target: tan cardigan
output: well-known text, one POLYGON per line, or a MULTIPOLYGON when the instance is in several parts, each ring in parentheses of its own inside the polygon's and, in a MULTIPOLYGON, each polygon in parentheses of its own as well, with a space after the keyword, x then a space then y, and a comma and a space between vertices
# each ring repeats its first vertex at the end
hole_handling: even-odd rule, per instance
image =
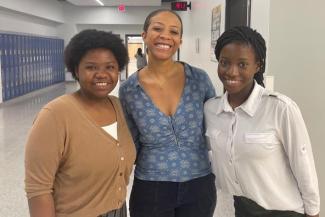
POLYGON ((35 120, 29 135, 26 147, 25 164, 25 186, 28 199, 45 193, 53 195, 57 217, 94 217, 104 213, 121 207, 126 197, 126 188, 135 158, 135 148, 125 120, 123 114, 119 101, 116 97, 110 96, 112 102, 117 113, 117 128, 118 142, 91 119, 72 95, 64 95, 52 101, 43 107, 35 120))

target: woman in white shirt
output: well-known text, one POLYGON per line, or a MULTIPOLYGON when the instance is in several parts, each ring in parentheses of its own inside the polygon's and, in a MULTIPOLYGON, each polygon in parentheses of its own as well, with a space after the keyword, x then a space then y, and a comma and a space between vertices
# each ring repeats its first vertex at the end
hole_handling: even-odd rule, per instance
POLYGON ((263 83, 263 75, 265 68, 266 47, 263 37, 257 32, 248 27, 243 26, 230 29, 223 33, 218 40, 215 49, 215 55, 219 62, 218 69, 218 75, 223 84, 226 91, 223 96, 214 98, 206 102, 205 107, 206 136, 212 151, 212 165, 216 178, 217 188, 234 195, 235 217, 286 217, 319 216, 320 203, 318 183, 311 146, 307 130, 299 108, 294 101, 284 95, 266 90, 263 83))

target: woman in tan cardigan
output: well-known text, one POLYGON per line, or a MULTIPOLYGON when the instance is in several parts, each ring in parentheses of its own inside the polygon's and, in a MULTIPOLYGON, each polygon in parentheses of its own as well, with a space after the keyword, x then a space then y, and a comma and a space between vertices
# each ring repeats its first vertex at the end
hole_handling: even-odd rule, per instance
POLYGON ((120 38, 108 32, 93 30, 85 30, 73 37, 65 50, 65 62, 68 69, 80 85, 80 89, 74 93, 62 96, 45 105, 37 116, 30 132, 26 147, 25 166, 26 177, 25 184, 31 217, 68 217, 126 216, 125 200, 126 196, 126 188, 135 158, 135 148, 123 115, 119 100, 115 97, 108 95, 117 84, 119 72, 123 69, 128 61, 128 54, 120 38))

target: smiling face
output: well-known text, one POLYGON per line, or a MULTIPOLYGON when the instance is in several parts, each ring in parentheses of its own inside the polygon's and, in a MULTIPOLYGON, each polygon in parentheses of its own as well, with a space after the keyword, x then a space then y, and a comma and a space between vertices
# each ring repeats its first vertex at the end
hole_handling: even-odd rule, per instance
POLYGON ((90 50, 83 56, 80 62, 76 71, 76 75, 78 79, 80 86, 80 90, 83 96, 93 100, 106 98, 109 93, 114 89, 117 83, 118 79, 119 72, 118 63, 115 57, 111 51, 107 49, 98 48, 90 50))
POLYGON ((254 77, 255 73, 259 70, 259 64, 256 60, 255 53, 254 49, 249 45, 242 43, 237 42, 233 42, 224 46, 220 52, 218 68, 218 75, 228 93, 229 97, 235 99, 242 102, 246 100, 250 94, 254 83, 254 77))
POLYGON ((181 32, 182 28, 181 23, 177 16, 167 11, 159 13, 154 16, 150 19, 150 23, 148 27, 147 31, 143 32, 142 35, 143 39, 147 46, 149 58, 154 58, 160 60, 166 60, 171 59, 176 52, 182 42, 181 37, 181 32))

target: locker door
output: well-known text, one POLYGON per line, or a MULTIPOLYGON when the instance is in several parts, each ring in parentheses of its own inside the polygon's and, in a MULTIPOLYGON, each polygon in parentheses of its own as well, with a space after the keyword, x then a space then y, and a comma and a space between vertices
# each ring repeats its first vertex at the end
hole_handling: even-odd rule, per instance
POLYGON ((4 83, 3 68, 2 64, 3 60, 3 36, 0 32, 0 103, 4 101, 5 96, 4 95, 4 90, 3 86, 4 88, 3 81, 4 83))
POLYGON ((9 35, 5 34, 3 36, 3 51, 2 64, 3 74, 4 82, 3 80, 4 97, 5 95, 4 100, 6 100, 10 99, 10 88, 9 90, 10 85, 8 69, 9 61, 9 57, 8 52, 9 54, 8 47, 8 36, 9 35))

